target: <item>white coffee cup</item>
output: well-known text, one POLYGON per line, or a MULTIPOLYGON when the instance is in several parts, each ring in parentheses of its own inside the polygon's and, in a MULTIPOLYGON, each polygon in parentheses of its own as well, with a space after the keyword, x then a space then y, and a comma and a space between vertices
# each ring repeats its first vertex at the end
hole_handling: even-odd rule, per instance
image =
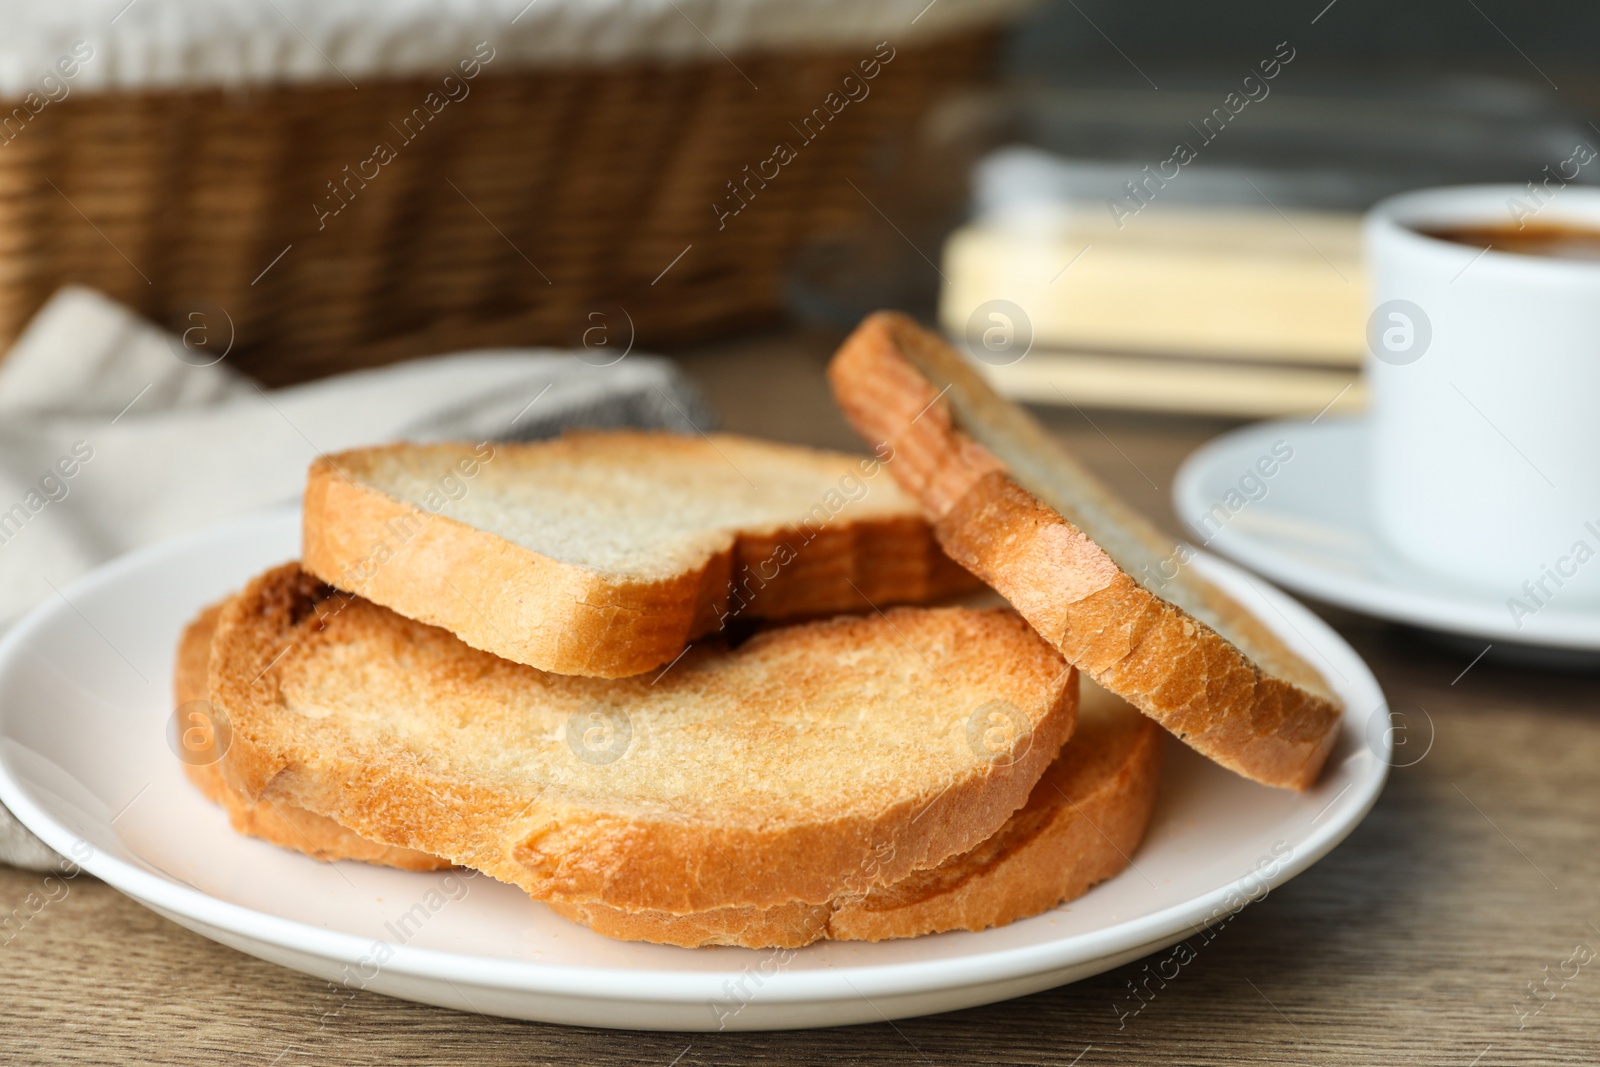
POLYGON ((1600 263, 1491 250, 1421 234, 1418 227, 1568 225, 1600 231, 1600 189, 1569 185, 1532 193, 1525 186, 1480 186, 1426 190, 1393 197, 1373 207, 1365 222, 1365 236, 1372 288, 1365 371, 1371 398, 1368 470, 1376 521, 1381 535, 1413 565, 1504 599, 1514 619, 1559 602, 1563 610, 1600 608, 1600 263))

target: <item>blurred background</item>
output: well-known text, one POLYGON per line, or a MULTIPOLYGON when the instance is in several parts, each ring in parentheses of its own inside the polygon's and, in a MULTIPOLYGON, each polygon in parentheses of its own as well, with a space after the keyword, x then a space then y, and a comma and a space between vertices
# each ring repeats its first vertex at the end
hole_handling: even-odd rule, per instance
POLYGON ((8 343, 63 283, 92 286, 271 386, 447 351, 505 345, 636 345, 675 353, 779 328, 836 337, 875 306, 902 307, 966 340, 1007 393, 1045 405, 1250 417, 1360 407, 1365 296, 1356 217, 1377 198, 1406 188, 1471 181, 1593 181, 1600 167, 1575 165, 1574 150, 1599 141, 1600 85, 1586 56, 1600 13, 1574 2, 1529 8, 1493 0, 1190 5, 1069 0, 920 0, 853 8, 747 0, 668 4, 293 4, 88 1, 40 10, 14 4, 0 87, 11 100, 0 136, 0 346, 8 343))
MULTIPOLYGON (((1597 17, 1572 5, 1530 9, 1468 2, 1163 5, 1060 0, 1039 5, 1003 34, 993 85, 944 99, 929 113, 922 136, 961 181, 945 216, 899 224, 943 269, 938 274, 879 218, 820 270, 799 269, 791 306, 821 318, 829 291, 913 307, 967 342, 1006 392, 1040 404, 1256 417, 1359 409, 1367 298, 1358 215, 1378 199, 1407 189, 1474 182, 1593 183, 1600 168, 1578 164, 1596 145, 1596 79, 1576 48, 1597 17), (896 266, 848 277, 850 262, 896 266), (1007 316, 1019 316, 1015 338, 1004 329, 1007 316), (872 287, 893 277, 899 291, 872 287)), ((844 296, 832 310, 841 324, 864 302, 844 296)), ((915 197, 885 202, 885 215, 915 197)))

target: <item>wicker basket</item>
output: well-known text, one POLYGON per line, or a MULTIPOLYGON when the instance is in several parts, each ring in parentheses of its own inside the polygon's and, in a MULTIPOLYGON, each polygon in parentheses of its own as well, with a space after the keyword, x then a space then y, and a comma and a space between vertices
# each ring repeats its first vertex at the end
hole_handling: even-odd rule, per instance
POLYGON ((356 186, 344 211, 320 220, 313 204, 335 204, 327 183, 343 179, 438 82, 434 80, 277 87, 250 91, 154 91, 75 96, 54 106, 0 152, 0 343, 7 343, 51 293, 66 281, 92 285, 176 329, 201 321, 231 339, 230 361, 272 383, 288 382, 436 351, 491 345, 574 342, 596 308, 623 309, 639 344, 696 339, 777 314, 785 260, 806 235, 850 226, 874 211, 866 198, 927 105, 945 88, 983 73, 994 51, 992 32, 969 32, 897 52, 860 103, 849 105, 720 230, 713 202, 730 203, 728 183, 772 154, 775 142, 801 143, 792 124, 813 111, 870 50, 738 56, 738 60, 483 73, 467 98, 447 108, 369 182, 356 186))

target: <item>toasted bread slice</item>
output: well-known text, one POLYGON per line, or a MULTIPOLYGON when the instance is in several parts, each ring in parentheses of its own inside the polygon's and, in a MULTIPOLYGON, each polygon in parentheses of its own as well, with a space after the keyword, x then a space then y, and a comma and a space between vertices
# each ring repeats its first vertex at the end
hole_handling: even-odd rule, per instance
POLYGON ((882 473, 878 460, 726 436, 690 437, 660 433, 582 433, 538 443, 400 445, 356 450, 321 458, 310 469, 305 497, 303 552, 305 570, 336 586, 453 633, 475 648, 552 672, 610 678, 659 668, 681 653, 690 639, 719 630, 730 618, 794 618, 929 601, 975 589, 979 583, 941 552, 916 504, 882 473))
POLYGON ((920 501, 945 551, 1006 597, 1039 633, 1100 684, 1131 702, 1208 758, 1265 784, 1303 790, 1313 784, 1337 736, 1341 707, 1321 675, 1230 596, 1183 565, 1191 550, 1177 545, 1095 480, 1061 445, 1023 410, 999 397, 944 340, 901 315, 880 312, 871 316, 843 343, 828 371, 836 399, 857 430, 877 447, 897 481, 920 501))
MULTIPOLYGON (((251 802, 226 786, 217 763, 183 762, 188 778, 205 796, 225 809, 234 831, 307 854, 321 861, 353 860, 410 870, 437 870, 453 866, 449 861, 407 848, 379 844, 353 833, 329 818, 270 798, 251 802)), ((207 676, 212 638, 223 604, 207 606, 184 630, 178 648, 174 670, 174 696, 178 707, 207 699, 207 676)))
MULTIPOLYGON (((798 947, 820 938, 878 940, 960 929, 980 930, 1028 917, 1075 898, 1128 864, 1147 827, 1158 784, 1162 734, 1154 723, 1096 685, 1085 682, 1081 692, 1077 727, 1022 806, 991 838, 930 870, 918 871, 891 886, 843 895, 824 905, 787 904, 767 909, 729 908, 680 916, 658 911, 628 912, 598 904, 553 904, 559 913, 609 936, 692 947, 714 944, 750 947, 798 947)), ((418 870, 448 867, 449 862, 413 850, 376 844, 315 813, 286 801, 251 804, 227 789, 213 765, 186 768, 205 793, 228 809, 236 830, 326 861, 348 859, 418 870), (238 816, 262 809, 269 813, 266 822, 238 816)), ((221 604, 207 608, 183 633, 174 685, 180 703, 202 698, 211 639, 221 604)))
POLYGON ((610 681, 550 674, 472 649, 449 633, 331 588, 291 564, 263 574, 224 607, 212 645, 209 698, 230 720, 233 740, 220 766, 227 786, 250 800, 282 800, 329 817, 363 837, 439 856, 520 886, 536 899, 680 913, 723 907, 827 902, 871 864, 863 889, 889 884, 969 849, 996 831, 1022 805, 1074 725, 1076 674, 1010 610, 910 609, 775 629, 737 648, 695 647, 660 675, 610 681))
POLYGON ((1021 808, 996 833, 967 852, 884 887, 849 892, 824 905, 789 904, 767 909, 728 908, 679 916, 657 911, 633 912, 591 904, 553 904, 555 911, 609 936, 686 946, 798 947, 822 938, 874 941, 956 930, 981 930, 1033 916, 1080 895, 1128 865, 1146 830, 1156 797, 1163 740, 1160 728, 1125 702, 1090 683, 1083 684, 1077 728, 1021 808))

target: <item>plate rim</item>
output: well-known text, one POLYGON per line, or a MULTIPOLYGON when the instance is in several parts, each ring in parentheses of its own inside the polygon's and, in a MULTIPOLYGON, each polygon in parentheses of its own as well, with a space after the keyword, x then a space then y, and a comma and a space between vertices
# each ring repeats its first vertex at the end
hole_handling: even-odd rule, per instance
MULTIPOLYGON (((857 964, 800 971, 778 968, 764 978, 760 997, 769 1004, 808 1003, 864 996, 917 994, 1007 981, 1087 963, 1139 944, 1170 943, 1206 924, 1230 898, 1256 899, 1302 873, 1344 840, 1367 816, 1387 783, 1393 741, 1385 732, 1369 773, 1329 803, 1343 809, 1339 816, 1306 833, 1291 857, 1269 878, 1249 871, 1215 888, 1151 913, 1078 935, 979 954, 882 964, 857 964)), ((170 910, 240 937, 341 964, 360 963, 380 943, 390 945, 385 973, 532 993, 677 1006, 717 1002, 730 971, 743 969, 638 971, 624 966, 586 966, 530 960, 507 960, 378 941, 270 914, 222 899, 95 849, 88 857, 71 861, 145 906, 170 910)), ((33 635, 63 610, 73 610, 72 599, 197 545, 299 515, 299 506, 268 509, 137 549, 104 564, 60 589, 60 594, 37 606, 0 638, 0 675, 8 672, 33 635)), ((1359 654, 1325 622, 1279 589, 1253 581, 1240 566, 1203 551, 1194 558, 1200 570, 1247 582, 1295 627, 1319 634, 1315 644, 1337 653, 1357 670, 1348 687, 1368 690, 1382 703, 1382 689, 1359 654)), ((51 848, 66 857, 83 838, 33 800, 0 749, 0 801, 51 848)), ((777 950, 727 948, 749 963, 777 950)), ((5 738, 5 709, 0 709, 0 739, 5 738)))
MULTIPOLYGON (((1490 638, 1510 644, 1592 651, 1600 649, 1600 612, 1581 612, 1559 607, 1539 611, 1519 630, 1503 619, 1503 605, 1463 584, 1457 593, 1432 594, 1419 587, 1393 588, 1370 576, 1328 571, 1289 556, 1272 544, 1228 524, 1221 527, 1201 551, 1212 549, 1234 562, 1302 594, 1370 616, 1464 636, 1490 638)), ((1199 535, 1189 517, 1205 510, 1210 503, 1202 483, 1242 443, 1313 429, 1316 420, 1288 418, 1255 423, 1229 430, 1209 440, 1185 457, 1174 476, 1171 497, 1178 519, 1189 534, 1199 535)), ((1342 431, 1365 434, 1366 415, 1332 417, 1312 432, 1321 437, 1342 431)), ((1379 546, 1383 542, 1370 524, 1360 527, 1379 546)))

